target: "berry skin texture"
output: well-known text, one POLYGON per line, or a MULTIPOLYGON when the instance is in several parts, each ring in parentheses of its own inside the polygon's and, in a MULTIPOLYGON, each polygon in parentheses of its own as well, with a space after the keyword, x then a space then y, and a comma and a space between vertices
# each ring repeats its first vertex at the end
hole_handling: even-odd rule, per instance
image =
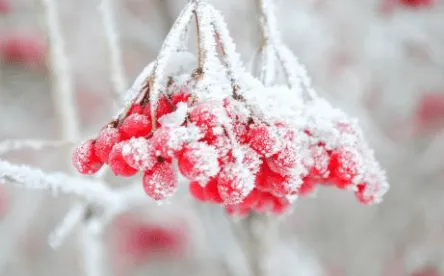
POLYGON ((241 203, 248 194, 254 189, 255 182, 255 177, 248 169, 243 166, 236 163, 230 163, 225 165, 218 178, 218 190, 224 204, 229 205, 237 204, 241 203))
POLYGON ((205 188, 199 183, 197 182, 191 182, 189 185, 189 191, 193 198, 201 202, 205 202, 207 200, 205 188))
POLYGON ((219 204, 223 203, 223 201, 218 190, 218 179, 214 178, 208 182, 204 189, 205 189, 205 194, 208 201, 212 203, 219 204))
POLYGON ((287 175, 291 173, 293 169, 300 165, 301 160, 299 160, 298 155, 299 153, 293 145, 289 143, 285 143, 284 147, 277 153, 270 157, 266 159, 267 163, 271 170, 282 175, 287 175))
POLYGON ((123 158, 129 166, 135 169, 144 171, 152 169, 157 162, 157 157, 155 154, 155 150, 150 140, 148 140, 142 137, 137 138, 132 138, 124 143, 122 150, 122 154, 123 158))
POLYGON ((122 141, 122 136, 120 132, 117 128, 107 127, 103 129, 102 129, 97 138, 95 144, 95 151, 97 155, 102 162, 107 163, 108 161, 109 155, 114 145, 119 142, 122 141))
POLYGON ((178 159, 179 169, 182 175, 192 181, 197 181, 201 183, 206 183, 211 177, 216 176, 220 169, 218 161, 218 157, 217 152, 215 148, 205 143, 201 142, 197 142, 188 144, 178 155, 178 159))
POLYGON ((147 136, 151 131, 152 130, 151 121, 149 117, 145 115, 135 113, 128 116, 124 121, 120 127, 120 129, 125 138, 140 137, 147 136))
POLYGON ((164 115, 168 114, 174 111, 175 109, 175 108, 172 102, 163 95, 159 99, 157 106, 156 114, 156 118, 158 119, 164 115))
POLYGON ((96 173, 104 164, 99 158, 96 154, 94 148, 95 140, 91 139, 84 142, 77 147, 73 154, 72 159, 73 164, 77 171, 82 174, 91 175, 96 173))
POLYGON ((354 178, 358 173, 358 171, 361 165, 360 161, 360 157, 357 151, 353 149, 342 149, 333 153, 330 160, 329 169, 331 173, 330 178, 335 182, 337 187, 341 188, 345 188, 351 184, 354 178))
POLYGON ((249 136, 248 138, 250 147, 254 150, 259 154, 266 157, 270 157, 271 156, 279 151, 281 146, 281 142, 279 136, 273 130, 273 129, 265 125, 257 125, 251 127, 249 131, 249 136))
POLYGON ((162 162, 164 163, 159 163, 153 167, 153 169, 145 172, 143 178, 143 186, 145 191, 148 196, 155 200, 163 200, 173 195, 178 187, 178 179, 175 171, 173 166, 166 162, 162 162))
POLYGON ((124 144, 125 146, 125 141, 115 144, 109 156, 108 165, 109 163, 110 168, 116 176, 121 176, 128 177, 132 176, 136 174, 138 170, 128 165, 123 156, 122 151, 124 144))
POLYGON ((220 126, 220 122, 217 115, 215 111, 214 103, 206 103, 202 104, 197 104, 191 111, 189 115, 189 120, 197 125, 201 130, 206 140, 213 140, 215 135, 213 133, 213 128, 220 126))

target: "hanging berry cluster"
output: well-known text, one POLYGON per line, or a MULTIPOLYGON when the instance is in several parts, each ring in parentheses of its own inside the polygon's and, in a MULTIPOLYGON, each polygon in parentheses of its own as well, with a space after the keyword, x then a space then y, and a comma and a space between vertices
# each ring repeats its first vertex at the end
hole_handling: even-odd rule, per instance
POLYGON ((148 196, 156 200, 163 200, 174 194, 179 185, 178 172, 189 181, 189 189, 193 198, 199 201, 223 205, 229 214, 244 216, 251 212, 280 214, 287 210, 292 200, 310 193, 318 186, 327 185, 353 191, 360 202, 367 204, 378 202, 387 189, 385 176, 363 138, 360 129, 355 122, 320 98, 312 98, 304 103, 301 96, 292 89, 281 87, 267 88, 242 69, 234 45, 218 12, 206 3, 191 1, 181 14, 167 38, 156 62, 145 71, 146 77, 136 80, 136 93, 115 120, 105 126, 96 138, 82 143, 73 154, 73 164, 79 172, 85 174, 95 174, 105 163, 117 176, 130 177, 142 171, 144 189, 148 196), (198 25, 199 51, 199 67, 191 74, 162 76, 161 72, 166 70, 167 54, 173 50, 170 45, 179 44, 193 15, 198 25), (217 53, 214 37, 217 37, 221 51, 217 53))

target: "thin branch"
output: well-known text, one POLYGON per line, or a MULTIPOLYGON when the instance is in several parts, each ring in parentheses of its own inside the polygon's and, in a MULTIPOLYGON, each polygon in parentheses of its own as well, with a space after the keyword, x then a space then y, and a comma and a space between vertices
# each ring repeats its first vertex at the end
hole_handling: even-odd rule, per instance
POLYGON ((49 50, 50 57, 49 61, 53 84, 53 90, 52 94, 55 107, 55 117, 59 120, 59 124, 61 128, 61 139, 66 140, 76 139, 79 134, 78 127, 77 112, 75 108, 74 89, 70 66, 65 49, 64 41, 60 27, 61 25, 55 0, 40 0, 42 4, 44 13, 48 39, 50 45, 49 50))
POLYGON ((99 181, 95 181, 90 178, 80 177, 73 177, 61 172, 49 173, 44 173, 43 171, 24 165, 15 165, 5 161, 0 161, 0 182, 11 182, 17 186, 33 189, 46 189, 54 191, 60 191, 67 194, 73 194, 90 202, 105 206, 116 206, 120 205, 120 201, 113 191, 104 183, 99 181))
POLYGON ((114 97, 117 103, 121 102, 127 87, 127 80, 125 72, 123 65, 122 56, 122 50, 119 41, 118 29, 115 23, 116 21, 114 14, 113 5, 112 0, 102 0, 99 10, 101 15, 102 22, 105 32, 106 43, 110 61, 111 75, 111 79, 113 86, 114 97))
POLYGON ((8 140, 0 142, 0 155, 2 155, 12 151, 23 150, 25 149, 40 150, 48 148, 56 148, 64 146, 72 146, 75 142, 65 141, 58 141, 56 140, 52 141, 36 140, 26 139, 21 140, 8 140))

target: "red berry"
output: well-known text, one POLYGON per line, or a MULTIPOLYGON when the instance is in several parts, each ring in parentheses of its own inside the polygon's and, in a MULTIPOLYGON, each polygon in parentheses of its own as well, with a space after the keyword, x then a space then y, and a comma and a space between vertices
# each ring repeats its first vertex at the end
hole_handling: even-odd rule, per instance
POLYGON ((130 114, 143 114, 149 116, 151 115, 149 114, 145 114, 144 112, 144 108, 139 104, 133 104, 130 109, 128 113, 128 114, 132 115, 130 114))
POLYGON ((124 144, 125 146, 125 141, 115 144, 110 153, 108 163, 111 169, 115 175, 119 176, 123 176, 127 177, 132 176, 136 174, 138 170, 128 165, 123 156, 122 151, 124 144))
POLYGON ((73 154, 72 159, 73 164, 77 171, 82 174, 86 174, 90 175, 96 173, 103 165, 103 163, 95 153, 94 148, 95 140, 91 139, 80 144, 76 149, 73 154))
POLYGON ((191 182, 189 185, 189 189, 190 193, 193 197, 194 198, 199 201, 204 202, 207 200, 205 188, 199 183, 197 182, 191 182))
POLYGON ((265 160, 269 166, 271 170, 282 175, 286 175, 291 174, 294 170, 302 168, 302 162, 300 154, 301 154, 294 145, 289 143, 285 143, 282 149, 277 153, 270 157, 265 160))
POLYGON ((218 186, 218 180, 216 177, 208 182, 204 189, 205 189, 205 193, 208 200, 213 203, 219 204, 223 202, 223 201, 219 193, 218 186))
POLYGON ((46 56, 46 48, 45 46, 39 37, 33 37, 18 35, 13 35, 1 38, 0 43, 0 56, 5 62, 21 63, 25 65, 34 66, 38 65, 43 62, 46 56))
POLYGON ((225 204, 229 205, 241 203, 246 196, 253 190, 255 178, 253 174, 246 168, 240 164, 234 163, 226 164, 219 175, 218 182, 218 190, 222 199, 225 204))
POLYGON ((120 130, 125 137, 125 138, 140 137, 146 136, 150 133, 152 129, 151 122, 150 118, 148 116, 135 113, 130 115, 125 119, 120 127, 120 130))
POLYGON ((399 0, 402 5, 403 3, 403 5, 415 8, 422 7, 428 7, 433 5, 434 3, 434 1, 432 0, 399 0))
POLYGON ((123 157, 127 164, 133 168, 144 171, 152 169, 157 162, 157 157, 155 154, 155 150, 150 140, 142 137, 137 138, 132 138, 129 140, 124 142, 122 149, 122 153, 123 157))
POLYGON ((307 177, 303 179, 303 182, 300 186, 297 193, 299 194, 297 195, 303 196, 307 195, 313 192, 315 189, 317 183, 316 180, 310 177, 307 177))
POLYGON ((157 119, 158 119, 164 115, 168 114, 174 111, 175 107, 174 106, 170 100, 166 98, 167 97, 163 95, 159 98, 157 106, 156 115, 157 119))
POLYGON ((9 1, 7 0, 0 0, 0 13, 5 13, 5 14, 9 12, 11 8, 10 5, 9 1))
POLYGON ((266 178, 266 186, 270 187, 271 189, 271 193, 276 196, 281 197, 287 195, 291 195, 295 194, 302 183, 302 181, 299 177, 293 176, 283 176, 277 173, 271 172, 266 178))
POLYGON ((280 215, 286 212, 289 206, 290 206, 290 202, 284 198, 273 197, 272 202, 271 212, 276 215, 280 215))
POLYGON ((330 179, 336 181, 336 185, 340 188, 344 188, 352 184, 353 180, 358 174, 359 170, 362 166, 362 161, 361 157, 359 153, 356 149, 349 148, 345 148, 336 151, 332 154, 329 166, 330 174, 330 179))
POLYGON ((97 155, 102 162, 107 163, 108 161, 109 155, 114 145, 122 140, 122 136, 119 130, 115 128, 111 127, 107 127, 101 130, 95 143, 95 151, 97 155))
POLYGON ((255 205, 252 206, 252 209, 256 212, 262 214, 269 212, 273 207, 274 205, 274 197, 272 194, 265 192, 261 192, 260 196, 257 201, 255 205))
POLYGON ((151 139, 153 146, 156 151, 156 155, 161 156, 167 159, 171 158, 182 150, 186 143, 197 141, 201 137, 197 129, 193 129, 185 127, 177 127, 171 128, 167 127, 163 127, 155 131, 151 139))
POLYGON ((212 177, 216 175, 220 171, 218 160, 217 152, 215 148, 203 142, 195 142, 187 145, 177 156, 179 169, 182 175, 192 181, 197 181, 201 183, 206 183, 212 177))
POLYGON ((147 195, 155 200, 163 200, 173 195, 178 187, 178 179, 175 171, 173 165, 166 162, 156 164, 151 170, 145 172, 143 178, 143 186, 145 191, 147 195))
POLYGON ((214 136, 218 136, 213 132, 213 128, 220 127, 220 117, 224 115, 222 111, 214 106, 218 103, 210 102, 204 102, 206 103, 201 103, 193 107, 190 112, 189 116, 189 120, 193 123, 200 128, 205 138, 210 140, 214 139, 214 136))
POLYGON ((275 130, 268 126, 263 124, 259 125, 255 125, 251 126, 248 134, 249 146, 259 154, 263 156, 268 157, 278 152, 281 148, 281 141, 275 130))
POLYGON ((261 164, 257 173, 256 172, 255 184, 256 188, 261 191, 263 192, 267 192, 271 191, 272 187, 268 185, 271 183, 267 181, 268 176, 273 173, 265 161, 262 165, 261 164))
POLYGON ((176 105, 181 102, 187 102, 190 97, 191 97, 191 93, 185 90, 182 90, 176 93, 171 96, 171 101, 173 105, 176 105))
POLYGON ((330 163, 330 156, 325 147, 316 145, 309 147, 309 156, 303 160, 304 164, 307 168, 311 177, 323 178, 328 176, 328 167, 330 163))

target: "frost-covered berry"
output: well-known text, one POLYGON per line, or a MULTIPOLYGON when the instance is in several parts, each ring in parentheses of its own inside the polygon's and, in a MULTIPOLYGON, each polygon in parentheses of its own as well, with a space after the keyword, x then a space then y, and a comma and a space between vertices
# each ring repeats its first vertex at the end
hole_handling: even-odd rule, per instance
MULTIPOLYGON (((128 112, 128 114, 144 114, 144 108, 139 104, 133 104, 128 112)), ((148 115, 150 114, 146 114, 144 115, 148 115)))
POLYGON ((84 142, 79 145, 75 150, 72 157, 72 161, 74 166, 78 172, 82 174, 86 174, 90 175, 96 173, 104 164, 99 158, 96 154, 94 148, 95 140, 91 139, 84 142))
POLYGON ((296 168, 302 166, 302 161, 300 156, 301 154, 293 144, 289 143, 285 143, 282 149, 278 152, 265 160, 271 169, 273 171, 282 175, 286 175, 290 174, 296 168))
POLYGON ((259 154, 266 157, 269 157, 278 152, 281 148, 281 141, 279 137, 274 129, 270 127, 263 124, 255 125, 251 126, 248 135, 248 140, 250 147, 254 150, 259 154))
POLYGON ((108 161, 109 166, 115 175, 119 176, 123 176, 127 177, 132 176, 137 173, 138 170, 130 166, 125 160, 122 153, 123 146, 125 145, 125 141, 122 141, 122 142, 115 144, 110 153, 108 161))
POLYGON ((132 138, 124 143, 122 150, 122 155, 127 164, 133 168, 144 171, 152 169, 157 162, 157 157, 155 153, 155 150, 150 140, 142 137, 137 138, 132 138))
POLYGON ((171 101, 173 105, 176 105, 181 102, 187 102, 190 97, 191 97, 191 93, 185 90, 182 90, 176 93, 171 96, 171 101))
POLYGON ((317 145, 315 146, 311 146, 308 150, 309 156, 303 159, 304 164, 309 172, 310 176, 313 177, 323 178, 328 176, 328 167, 330 163, 330 156, 327 150, 322 146, 317 145))
POLYGON ((299 187, 297 193, 298 195, 303 196, 307 195, 313 192, 315 189, 317 183, 316 180, 311 177, 307 177, 305 178, 304 178, 302 183, 299 187))
POLYGON ((177 156, 179 169, 182 175, 192 181, 197 181, 201 183, 206 183, 211 177, 216 176, 220 169, 219 165, 217 152, 215 148, 203 142, 195 142, 187 145, 177 156))
POLYGON ((267 176, 266 180, 267 186, 271 188, 271 193, 276 196, 281 197, 287 195, 291 195, 295 194, 298 190, 299 186, 302 184, 302 180, 298 177, 292 176, 283 176, 277 173, 272 172, 267 176))
POLYGON ((183 127, 162 127, 155 131, 152 138, 151 137, 152 144, 156 151, 156 155, 160 156, 164 158, 169 159, 173 158, 175 154, 179 153, 187 143, 197 141, 201 136, 197 128, 183 127))
POLYGON ((145 115, 135 113, 130 115, 125 119, 120 127, 120 131, 127 139, 133 137, 140 137, 147 136, 151 131, 152 130, 151 121, 149 117, 145 115))
POLYGON ((268 176, 273 173, 265 161, 260 166, 255 178, 255 185, 258 190, 265 192, 267 192, 271 191, 272 187, 268 185, 271 183, 267 181, 268 176))
POLYGON ((201 103, 193 107, 190 112, 189 116, 189 120, 194 123, 198 127, 199 127, 207 140, 211 140, 215 138, 214 137, 213 129, 220 126, 220 119, 219 116, 223 115, 218 113, 224 111, 215 107, 215 103, 211 102, 204 102, 206 103, 201 103))
POLYGON ((230 163, 226 164, 220 173, 218 179, 218 190, 222 199, 223 199, 224 204, 236 204, 241 203, 244 198, 253 190, 255 183, 255 178, 251 171, 246 168, 240 164, 236 163, 230 163))
POLYGON ((151 170, 145 172, 143 178, 143 186, 145 191, 147 195, 155 200, 163 200, 173 195, 178 187, 178 180, 177 175, 172 164, 165 162, 156 164, 151 170))
POLYGON ((108 161, 109 155, 114 145, 119 142, 122 141, 122 136, 120 132, 117 128, 109 127, 105 127, 107 128, 102 129, 96 139, 95 146, 95 150, 96 154, 102 162, 107 163, 108 161))
POLYGON ((345 149, 340 149, 332 153, 332 154, 329 166, 330 174, 330 179, 334 181, 339 188, 344 188, 351 184, 353 180, 358 174, 360 169, 363 165, 362 158, 357 150, 353 148, 343 148, 345 149))

